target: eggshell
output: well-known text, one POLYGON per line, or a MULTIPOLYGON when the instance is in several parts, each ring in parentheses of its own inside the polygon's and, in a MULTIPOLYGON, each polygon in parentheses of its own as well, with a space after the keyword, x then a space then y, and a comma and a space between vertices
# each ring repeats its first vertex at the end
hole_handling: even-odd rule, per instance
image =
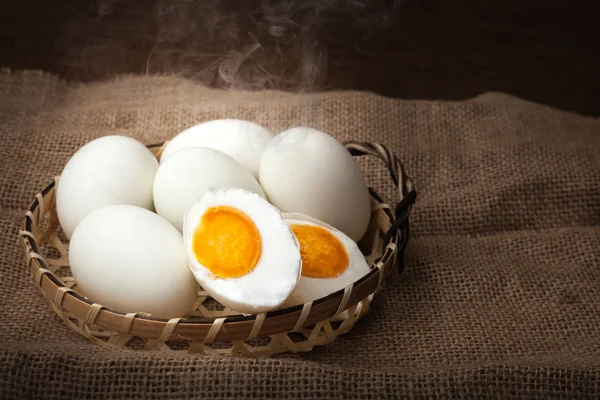
POLYGON ((244 189, 264 197, 264 192, 257 181, 248 170, 232 158, 214 149, 200 148, 188 148, 180 151, 161 164, 156 174, 153 189, 155 206, 157 213, 165 218, 182 232, 183 226, 183 218, 188 207, 197 200, 209 189, 222 189, 235 188, 244 189))
POLYGON ((221 119, 202 123, 187 129, 176 136, 166 145, 161 156, 161 163, 165 161, 175 153, 185 148, 194 147, 205 147, 217 150, 228 155, 237 161, 247 169, 258 179, 258 174, 260 162, 264 148, 274 135, 263 127, 250 121, 235 119, 221 119))
POLYGON ((69 248, 69 262, 77 285, 90 300, 124 313, 135 312, 145 312, 160 318, 168 318, 181 317, 191 309, 198 295, 199 287, 189 268, 181 233, 163 218, 145 209, 128 205, 114 205, 97 209, 83 219, 73 233, 69 248))
POLYGON ((370 199, 367 185, 360 167, 344 146, 332 136, 313 128, 299 127, 287 130, 276 136, 266 147, 260 165, 260 182, 270 202, 284 212, 292 212, 301 213, 327 223, 342 231, 356 242, 364 235, 368 226, 370 215, 370 199))
POLYGON ((132 138, 121 136, 106 136, 91 141, 78 150, 70 159, 64 168, 60 176, 56 192, 56 205, 59 222, 66 236, 70 238, 74 230, 83 218, 91 212, 103 206, 118 204, 129 204, 153 210, 153 201, 152 190, 154 177, 159 165, 154 155, 141 143, 132 138))

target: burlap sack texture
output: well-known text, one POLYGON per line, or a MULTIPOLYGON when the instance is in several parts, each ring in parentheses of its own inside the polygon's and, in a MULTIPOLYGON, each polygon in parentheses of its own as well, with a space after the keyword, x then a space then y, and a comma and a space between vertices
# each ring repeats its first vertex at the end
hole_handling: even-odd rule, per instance
MULTIPOLYGON (((392 100, 365 93, 294 95, 274 92, 232 93, 209 90, 174 77, 126 77, 105 83, 70 85, 53 76, 36 72, 9 72, 0 72, 0 201, 2 237, 0 251, 0 399, 53 397, 169 399, 204 395, 209 398, 322 397, 384 398, 402 395, 521 398, 596 398, 600 393, 600 122, 492 93, 466 102, 433 102, 392 100), (27 273, 15 240, 24 212, 34 194, 51 180, 80 145, 107 133, 129 135, 147 143, 165 140, 194 123, 225 116, 254 120, 276 131, 301 124, 316 127, 343 139, 373 140, 388 144, 404 162, 420 194, 412 215, 412 238, 407 249, 405 274, 392 277, 368 314, 349 334, 309 353, 261 359, 221 359, 182 354, 145 353, 97 348, 67 328, 53 313, 27 273)), ((381 166, 376 161, 363 163, 369 180, 391 203, 394 193, 381 166)))

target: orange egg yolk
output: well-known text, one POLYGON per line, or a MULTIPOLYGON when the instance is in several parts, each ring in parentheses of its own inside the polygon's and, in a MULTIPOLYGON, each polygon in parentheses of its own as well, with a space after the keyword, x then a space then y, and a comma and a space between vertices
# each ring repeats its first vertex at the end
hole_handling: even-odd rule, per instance
POLYGON ((290 224, 291 228, 300 243, 300 250, 302 262, 302 275, 306 277, 315 278, 330 278, 335 277, 344 272, 347 268, 349 264, 349 258, 344 246, 331 232, 324 228, 318 226, 299 224, 290 224))
POLYGON ((260 259, 262 248, 261 238, 258 229, 251 219, 244 213, 234 208, 226 206, 218 206, 207 209, 193 235, 192 244, 193 251, 198 261, 216 277, 224 279, 241 277, 252 271, 260 259))

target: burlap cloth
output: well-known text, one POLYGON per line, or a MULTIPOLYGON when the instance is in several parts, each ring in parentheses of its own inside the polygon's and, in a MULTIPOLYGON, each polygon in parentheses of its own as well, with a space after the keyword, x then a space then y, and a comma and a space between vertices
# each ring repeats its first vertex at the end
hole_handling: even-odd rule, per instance
MULTIPOLYGON (((249 94, 212 91, 174 77, 127 77, 104 83, 73 86, 45 73, 0 72, 0 199, 1 203, 0 358, 0 398, 100 398, 181 399, 202 395, 211 398, 317 397, 335 398, 350 397, 379 398, 406 395, 444 395, 456 397, 547 398, 597 397, 600 389, 600 122, 492 93, 466 102, 401 101, 363 93, 296 95, 268 92, 249 94), (53 313, 27 273, 16 242, 23 214, 35 193, 57 175, 73 151, 94 137, 110 134, 130 135, 148 143, 160 141, 201 120, 234 116, 259 121, 275 131, 296 125, 307 125, 326 130, 340 138, 378 141, 390 146, 404 162, 420 194, 412 215, 412 238, 407 249, 405 274, 392 277, 368 314, 349 334, 309 353, 258 359, 221 359, 191 355, 109 350, 97 347, 67 328, 53 313)), ((394 192, 378 162, 362 162, 371 183, 392 203, 394 192)))

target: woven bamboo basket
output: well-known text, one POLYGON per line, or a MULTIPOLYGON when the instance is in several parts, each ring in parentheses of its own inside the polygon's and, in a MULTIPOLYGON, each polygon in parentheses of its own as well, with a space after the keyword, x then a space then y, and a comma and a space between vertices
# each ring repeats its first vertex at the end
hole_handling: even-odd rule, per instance
MULTIPOLYGON (((58 177, 37 195, 26 213, 19 239, 27 265, 37 286, 48 301, 51 307, 69 327, 98 345, 139 350, 164 351, 185 351, 210 355, 257 357, 286 352, 310 351, 314 346, 324 345, 352 329, 356 322, 367 313, 374 295, 392 270, 403 270, 403 251, 409 238, 409 215, 416 196, 416 192, 400 161, 391 151, 381 144, 364 142, 346 142, 345 147, 355 156, 374 156, 385 162, 393 183, 398 189, 399 201, 394 208, 384 203, 380 196, 370 188, 372 209, 371 222, 367 233, 359 244, 371 268, 370 273, 341 290, 326 297, 298 306, 252 315, 241 314, 224 307, 201 290, 192 310, 185 317, 167 320, 155 318, 143 313, 120 313, 88 300, 78 289, 69 269, 67 240, 60 230, 55 205, 55 193, 58 177)), ((165 143, 148 146, 158 158, 165 143)))

